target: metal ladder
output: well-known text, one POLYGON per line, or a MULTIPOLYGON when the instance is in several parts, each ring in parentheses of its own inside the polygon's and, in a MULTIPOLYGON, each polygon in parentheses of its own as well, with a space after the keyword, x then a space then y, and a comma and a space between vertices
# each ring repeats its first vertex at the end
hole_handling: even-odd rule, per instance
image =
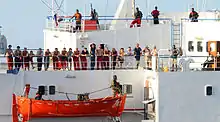
POLYGON ((173 43, 176 47, 180 47, 182 45, 180 44, 181 38, 181 25, 180 27, 181 24, 180 23, 176 23, 174 22, 172 27, 173 29, 173 36, 172 34, 173 38, 173 43))

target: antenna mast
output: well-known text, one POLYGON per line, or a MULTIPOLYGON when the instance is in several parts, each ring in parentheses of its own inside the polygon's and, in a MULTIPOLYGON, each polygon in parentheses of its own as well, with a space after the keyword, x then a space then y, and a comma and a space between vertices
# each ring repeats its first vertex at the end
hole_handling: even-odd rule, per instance
POLYGON ((132 15, 134 18, 135 10, 135 0, 132 0, 132 15))

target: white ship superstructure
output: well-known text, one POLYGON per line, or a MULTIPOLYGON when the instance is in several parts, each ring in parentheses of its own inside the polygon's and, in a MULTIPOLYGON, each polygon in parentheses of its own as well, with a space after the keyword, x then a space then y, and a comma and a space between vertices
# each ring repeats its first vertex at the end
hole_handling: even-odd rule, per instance
MULTIPOLYGON (((119 82, 123 85, 123 92, 127 94, 127 100, 124 113, 121 117, 121 122, 199 122, 216 122, 220 120, 219 103, 219 90, 220 84, 218 80, 219 74, 218 72, 195 71, 201 69, 201 65, 206 59, 210 52, 208 48, 210 41, 220 41, 220 37, 218 33, 220 26, 220 16, 219 12, 214 11, 203 12, 199 12, 199 22, 191 22, 188 18, 189 12, 160 13, 160 24, 154 25, 151 18, 143 18, 141 27, 129 28, 132 18, 132 14, 125 13, 132 13, 132 2, 129 3, 130 8, 125 8, 130 12, 124 11, 126 0, 122 0, 114 18, 109 17, 112 21, 102 20, 100 16, 101 30, 84 31, 72 33, 69 28, 73 23, 69 22, 69 17, 64 17, 64 21, 60 22, 58 27, 56 27, 52 16, 47 16, 47 25, 44 31, 44 49, 54 50, 56 48, 63 49, 64 47, 73 49, 87 47, 92 43, 103 44, 110 49, 114 48, 118 49, 133 46, 138 43, 144 48, 147 44, 151 47, 156 46, 159 53, 158 57, 152 57, 152 70, 144 69, 146 65, 143 56, 139 68, 135 70, 135 59, 132 57, 125 57, 125 64, 130 64, 129 68, 123 65, 124 69, 114 70, 56 71, 25 71, 21 70, 17 75, 2 73, 0 75, 2 85, 0 87, 1 91, 0 114, 0 120, 6 122, 12 122, 11 109, 12 93, 22 94, 25 84, 30 84, 36 88, 40 85, 48 86, 55 85, 57 90, 72 93, 82 93, 89 92, 107 87, 111 84, 112 76, 117 74, 119 82), (172 60, 170 58, 170 53, 168 50, 172 48, 172 44, 182 48, 184 55, 178 58, 178 67, 180 69, 176 72, 170 72, 172 60), (167 66, 169 70, 165 70, 167 66)), ((42 122, 49 121, 57 122, 61 121, 66 122, 110 122, 109 118, 97 117, 93 118, 64 118, 58 119, 50 118, 34 119, 33 122, 42 122)), ((110 89, 97 93, 91 94, 91 98, 104 97, 112 94, 112 90, 110 89)), ((47 94, 43 99, 66 99, 65 94, 57 94, 52 96, 47 94)), ((36 95, 33 90, 31 96, 36 95)), ((74 95, 70 99, 77 99, 74 95)))

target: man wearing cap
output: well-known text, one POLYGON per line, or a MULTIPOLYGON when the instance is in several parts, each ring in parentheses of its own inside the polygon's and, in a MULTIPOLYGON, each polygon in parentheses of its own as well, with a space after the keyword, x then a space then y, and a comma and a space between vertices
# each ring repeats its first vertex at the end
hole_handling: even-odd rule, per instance
POLYGON ((8 70, 12 70, 13 68, 13 50, 11 48, 13 47, 10 45, 8 45, 8 49, 6 49, 5 55, 7 56, 8 70))
POLYGON ((22 61, 21 63, 22 59, 21 61, 21 53, 20 46, 17 46, 17 48, 14 53, 15 59, 14 58, 15 62, 14 60, 15 64, 15 67, 18 71, 20 69, 22 61))

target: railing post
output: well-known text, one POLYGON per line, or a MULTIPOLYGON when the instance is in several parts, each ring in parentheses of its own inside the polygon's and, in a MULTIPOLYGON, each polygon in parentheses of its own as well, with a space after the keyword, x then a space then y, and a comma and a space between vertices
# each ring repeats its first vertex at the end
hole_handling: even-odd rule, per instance
POLYGON ((157 59, 156 61, 157 57, 156 56, 152 56, 152 70, 155 71, 156 71, 157 65, 157 59))

